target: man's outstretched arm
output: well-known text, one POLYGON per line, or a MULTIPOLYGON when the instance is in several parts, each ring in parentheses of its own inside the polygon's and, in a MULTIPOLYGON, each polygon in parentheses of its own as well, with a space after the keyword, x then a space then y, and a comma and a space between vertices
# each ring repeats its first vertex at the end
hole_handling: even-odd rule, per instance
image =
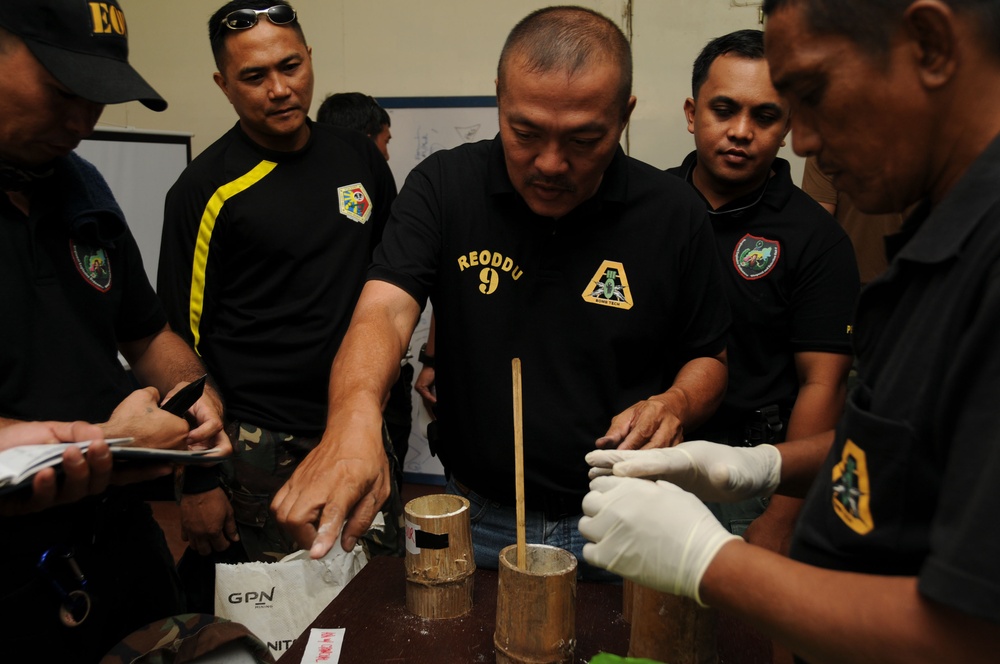
POLYGON ((369 281, 364 287, 349 328, 334 361, 331 373, 327 427, 319 444, 300 464, 286 484, 277 493, 272 505, 279 522, 301 546, 310 547, 312 558, 320 558, 330 550, 342 528, 341 545, 348 552, 368 528, 390 492, 390 472, 382 441, 382 405, 398 374, 400 363, 420 313, 420 306, 407 292, 387 282, 369 281))

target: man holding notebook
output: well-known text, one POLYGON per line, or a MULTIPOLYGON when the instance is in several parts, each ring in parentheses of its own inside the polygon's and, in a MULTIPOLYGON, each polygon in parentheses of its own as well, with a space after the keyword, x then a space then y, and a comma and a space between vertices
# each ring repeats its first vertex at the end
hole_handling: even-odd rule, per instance
MULTIPOLYGON (((17 443, 127 436, 148 447, 217 446, 222 453, 231 447, 221 432, 222 405, 212 389, 188 411, 199 424, 191 431, 184 419, 158 408, 163 395, 205 373, 197 357, 172 333, 143 269, 139 252, 111 192, 95 168, 71 152, 92 131, 105 104, 137 100, 156 111, 166 104, 129 64, 124 14, 116 2, 89 3, 69 0, 9 0, 0 4, 0 188, 0 240, 5 248, 5 275, 0 288, 7 324, 0 328, 0 413, 0 436, 18 437, 17 443), (99 428, 82 425, 14 424, 21 420, 83 420, 102 423, 99 428), (119 352, 129 361, 134 378, 147 387, 137 391, 118 358, 119 352)), ((121 638, 142 625, 182 611, 172 559, 148 507, 130 487, 104 485, 169 473, 169 466, 112 475, 107 445, 98 441, 85 457, 71 450, 63 457, 64 483, 60 486, 52 471, 41 472, 31 490, 2 499, 3 514, 19 513, 65 501, 69 504, 19 516, 3 516, 4 545, 0 549, 0 601, 5 607, 4 656, 11 661, 96 661, 121 638)))

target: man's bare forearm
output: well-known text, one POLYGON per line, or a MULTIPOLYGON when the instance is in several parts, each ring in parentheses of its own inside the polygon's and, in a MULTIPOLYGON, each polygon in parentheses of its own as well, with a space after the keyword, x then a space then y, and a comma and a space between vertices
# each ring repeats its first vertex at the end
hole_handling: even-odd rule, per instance
POLYGON ((382 407, 399 372, 400 360, 404 355, 419 314, 419 307, 414 300, 395 287, 383 282, 370 282, 366 286, 349 328, 334 360, 331 372, 329 390, 328 429, 334 420, 355 414, 363 414, 367 417, 381 417, 382 407))
POLYGON ((834 439, 834 430, 829 430, 809 437, 778 444, 777 447, 781 454, 782 461, 781 470, 781 481, 776 493, 794 497, 804 497, 823 464, 828 454, 834 439))
POLYGON ((654 398, 667 402, 670 408, 679 418, 685 430, 691 430, 702 424, 715 412, 722 400, 728 381, 728 372, 726 351, 714 357, 700 357, 689 361, 680 369, 671 387, 666 392, 654 398))
POLYGON ((993 624, 928 600, 919 594, 915 577, 890 577, 827 570, 795 562, 750 544, 734 541, 722 548, 702 578, 701 596, 707 603, 740 616, 809 661, 818 664, 851 662, 857 664, 913 664, 945 662, 991 662, 1000 646, 1000 630, 993 624))
POLYGON ((382 448, 381 421, 382 403, 399 371, 399 364, 419 314, 419 305, 407 293, 390 284, 375 281, 366 284, 331 370, 328 421, 321 441, 300 464, 286 484, 278 491, 272 505, 279 522, 300 545, 308 547, 313 558, 323 557, 334 544, 339 532, 342 549, 349 550, 369 527, 376 513, 390 493, 391 479, 388 462, 382 448))

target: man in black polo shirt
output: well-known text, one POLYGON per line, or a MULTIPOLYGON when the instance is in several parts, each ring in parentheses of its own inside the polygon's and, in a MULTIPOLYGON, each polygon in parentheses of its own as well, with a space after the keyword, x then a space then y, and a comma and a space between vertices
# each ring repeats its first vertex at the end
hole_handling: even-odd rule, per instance
POLYGON ((474 505, 473 539, 477 565, 496 568, 499 549, 515 541, 513 421, 511 399, 511 360, 520 357, 523 375, 525 486, 528 540, 558 545, 579 554, 583 544, 576 527, 586 483, 585 453, 596 446, 655 447, 679 443, 685 430, 702 423, 718 404, 726 382, 724 343, 730 315, 721 288, 717 256, 703 205, 682 181, 626 156, 618 144, 633 107, 630 47, 620 30, 605 17, 585 9, 549 8, 531 14, 512 30, 500 58, 497 87, 500 137, 432 155, 412 172, 396 204, 350 328, 336 360, 331 385, 330 421, 322 443, 302 464, 275 500, 278 516, 319 556, 331 547, 346 517, 343 545, 349 547, 384 492, 384 464, 375 463, 380 407, 426 297, 431 297, 436 315, 439 454, 451 478, 449 490, 467 495, 474 505))
MULTIPOLYGON (((105 104, 137 100, 156 111, 167 105, 129 65, 125 16, 116 2, 87 3, 68 0, 10 0, 0 4, 0 188, 0 237, 6 253, 0 295, 6 323, 0 331, 0 426, 9 427, 5 436, 24 435, 23 443, 42 442, 29 433, 51 425, 53 437, 95 436, 94 427, 11 423, 18 420, 83 420, 100 423, 106 437, 131 436, 143 447, 177 447, 192 443, 230 449, 222 430, 222 405, 211 386, 188 413, 200 422, 191 432, 185 420, 157 407, 163 394, 205 373, 193 352, 168 329, 161 307, 145 275, 139 252, 110 190, 95 168, 71 152, 93 130, 105 104), (119 351, 129 362, 134 378, 147 388, 136 391, 118 356, 119 351)), ((13 493, 0 499, 0 509, 9 514, 95 493, 99 494, 34 514, 3 517, 0 552, 0 602, 3 606, 4 660, 93 662, 133 629, 183 610, 171 557, 162 534, 142 496, 118 484, 171 472, 169 466, 136 473, 117 466, 106 491, 110 462, 105 445, 90 448, 86 462, 77 454, 64 455, 66 484, 56 493, 54 472, 39 474, 30 497, 13 493), (93 472, 84 483, 81 464, 93 472)))
POLYGON ((630 477, 597 477, 584 503, 587 560, 656 587, 698 599, 752 621, 809 662, 994 662, 1000 645, 1000 539, 992 525, 1000 506, 1000 344, 1000 186, 1000 115, 986 110, 1000 107, 1000 2, 952 0, 851 1, 765 0, 767 58, 775 87, 791 104, 793 143, 798 153, 816 156, 822 169, 867 213, 898 211, 922 200, 893 242, 891 266, 860 294, 853 337, 858 360, 858 380, 835 431, 779 445, 740 450, 698 441, 614 464, 614 473, 669 480, 652 482, 630 477), (795 532, 790 561, 736 539, 719 526, 697 498, 730 499, 774 491, 801 492, 811 486, 795 532))
MULTIPOLYGON (((742 30, 711 40, 694 61, 691 96, 683 108, 696 148, 680 166, 668 171, 688 181, 705 201, 713 227, 734 322, 728 338, 729 384, 721 407, 705 425, 686 437, 740 446, 793 440, 831 429, 842 412, 851 360, 849 329, 859 287, 856 263, 849 238, 829 214, 791 182, 788 161, 775 157, 789 129, 788 105, 773 88, 764 56, 763 31, 742 30)), ((756 498, 738 503, 711 503, 712 512, 736 535, 786 554, 801 501, 779 495, 770 500, 756 498)))
MULTIPOLYGON (((325 424, 330 365, 347 326, 396 191, 391 172, 373 142, 358 132, 309 121, 314 81, 311 52, 292 6, 278 0, 234 0, 220 7, 208 21, 210 42, 218 69, 213 78, 237 113, 238 123, 190 164, 167 194, 157 287, 172 324, 204 359, 227 403, 227 429, 234 446, 233 458, 222 465, 223 488, 215 477, 188 475, 181 501, 182 533, 191 545, 181 564, 186 581, 191 571, 190 595, 200 586, 204 599, 202 610, 211 611, 214 583, 211 553, 226 551, 229 560, 274 561, 295 550, 297 544, 284 535, 268 509, 274 494, 302 458, 315 446, 325 424), (207 581, 198 582, 199 570, 207 572, 207 581)), ((372 532, 367 542, 370 553, 402 553, 401 502, 394 493, 383 532, 372 532)))

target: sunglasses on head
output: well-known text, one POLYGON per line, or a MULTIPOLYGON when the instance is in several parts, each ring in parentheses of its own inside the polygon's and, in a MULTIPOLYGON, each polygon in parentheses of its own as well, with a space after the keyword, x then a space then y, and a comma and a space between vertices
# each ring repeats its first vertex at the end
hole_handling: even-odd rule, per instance
POLYGON ((269 21, 276 25, 284 25, 290 23, 296 19, 296 13, 290 5, 275 5, 265 9, 240 9, 229 13, 221 20, 221 25, 233 30, 242 30, 251 28, 257 24, 261 14, 266 15, 269 21))

